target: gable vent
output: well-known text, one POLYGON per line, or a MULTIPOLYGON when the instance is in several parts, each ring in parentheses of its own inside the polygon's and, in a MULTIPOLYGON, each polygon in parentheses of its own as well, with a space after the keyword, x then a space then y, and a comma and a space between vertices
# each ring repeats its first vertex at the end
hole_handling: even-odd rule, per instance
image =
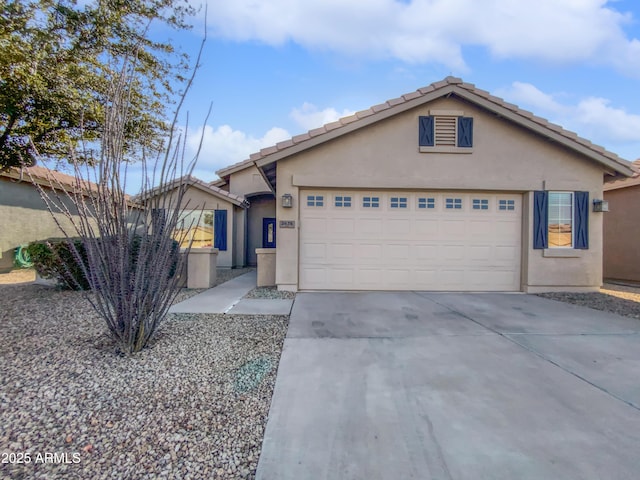
POLYGON ((457 117, 453 116, 435 116, 435 146, 456 146, 457 132, 457 117))

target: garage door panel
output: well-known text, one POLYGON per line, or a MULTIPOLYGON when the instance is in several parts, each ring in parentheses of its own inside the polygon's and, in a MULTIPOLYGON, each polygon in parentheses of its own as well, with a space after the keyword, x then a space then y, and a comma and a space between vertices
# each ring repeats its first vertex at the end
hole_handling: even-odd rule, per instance
POLYGON ((382 220, 378 218, 361 218, 356 219, 356 227, 358 232, 362 235, 366 236, 371 235, 375 235, 379 236, 382 232, 382 220))
POLYGON ((488 245, 483 246, 472 246, 468 248, 468 260, 475 263, 480 262, 485 262, 489 259, 493 257, 493 247, 488 245))
POLYGON ((521 254, 520 247, 512 246, 495 246, 494 249, 494 256, 496 260, 506 262, 510 264, 518 260, 521 254))
POLYGON ((446 245, 441 247, 440 251, 443 259, 448 260, 463 260, 465 257, 465 247, 462 245, 446 245))
POLYGON ((357 285, 361 285, 363 289, 369 289, 378 290, 382 289, 383 284, 385 276, 385 272, 380 268, 375 269, 365 268, 359 268, 356 275, 357 285))
POLYGON ((392 262, 405 260, 409 260, 410 257, 409 252, 410 249, 408 244, 392 244, 384 246, 383 250, 383 254, 384 258, 391 260, 392 262))
POLYGON ((417 219, 415 222, 415 229, 416 233, 421 239, 430 240, 436 240, 439 236, 439 222, 435 219, 431 220, 423 219, 417 219))
POLYGON ((499 220, 493 223, 494 234, 497 238, 501 238, 513 240, 514 238, 519 237, 518 233, 520 228, 520 222, 499 220))
POLYGON ((481 221, 472 220, 468 224, 468 233, 474 236, 478 240, 490 239, 494 238, 496 234, 495 230, 495 226, 492 222, 488 222, 485 218, 481 221))
POLYGON ((333 244, 329 245, 329 260, 339 260, 341 261, 354 259, 354 248, 353 244, 347 243, 343 243, 339 244, 333 244))
POLYGON ((411 272, 408 268, 406 269, 389 268, 387 271, 388 275, 388 279, 387 280, 392 288, 410 289, 411 281, 411 272))
POLYGON ((438 281, 445 287, 449 290, 453 290, 457 289, 459 285, 463 285, 465 283, 464 280, 465 274, 464 270, 440 269, 438 281))
POLYGON ((411 221, 408 219, 389 219, 384 223, 385 230, 384 234, 390 238, 406 238, 411 232, 411 221))
POLYGON ((311 262, 316 261, 323 261, 327 258, 326 251, 327 245, 323 243, 305 243, 301 245, 301 256, 311 262))
POLYGON ((327 231, 328 234, 353 234, 355 231, 355 219, 351 218, 334 218, 329 220, 329 227, 327 231))
POLYGON ((324 235, 327 230, 327 225, 326 218, 322 217, 306 217, 304 223, 305 232, 309 235, 320 234, 324 235))
POLYGON ((328 272, 331 283, 335 285, 339 288, 347 288, 354 284, 354 268, 333 268, 328 272))
POLYGON ((333 200, 335 192, 314 191, 313 195, 324 195, 325 203, 317 208, 304 204, 301 209, 300 228, 300 273, 299 288, 305 289, 384 290, 403 290, 512 291, 520 289, 521 231, 521 196, 516 194, 417 192, 339 192, 352 198, 351 207, 335 207, 333 200), (406 198, 406 208, 391 208, 391 197, 406 198), (363 206, 365 197, 375 197, 380 201, 377 208, 363 206), (460 202, 461 208, 446 208, 448 198, 460 202))
POLYGON ((436 284, 438 277, 438 273, 437 269, 430 269, 416 268, 414 276, 414 281, 419 285, 432 285, 436 284))
POLYGON ((356 255, 358 259, 363 260, 380 260, 382 255, 382 245, 378 244, 359 244, 356 250, 356 255))
POLYGON ((465 240, 466 238, 466 224, 464 220, 450 220, 446 219, 441 221, 441 232, 440 239, 448 241, 465 240))
POLYGON ((309 285, 308 288, 322 288, 328 284, 327 272, 327 268, 323 267, 319 267, 315 268, 310 266, 306 266, 301 269, 300 276, 301 276, 300 281, 302 284, 309 285))
POLYGON ((439 247, 436 245, 417 245, 413 247, 413 252, 414 257, 418 260, 418 265, 423 264, 426 259, 432 261, 438 259, 439 247))

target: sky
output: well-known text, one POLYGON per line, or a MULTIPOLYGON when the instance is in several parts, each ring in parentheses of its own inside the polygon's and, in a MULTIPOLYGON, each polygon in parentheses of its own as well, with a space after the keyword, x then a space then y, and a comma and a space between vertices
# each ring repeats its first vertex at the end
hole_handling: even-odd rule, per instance
POLYGON ((205 181, 216 180, 215 171, 248 158, 251 153, 311 129, 454 75, 580 135, 628 160, 640 159, 640 1, 626 0, 208 0, 206 19, 203 8, 192 21, 192 32, 158 31, 153 35, 169 35, 172 43, 195 58, 206 27, 207 39, 197 76, 182 111, 181 124, 185 126, 188 111, 187 149, 193 157, 201 137, 204 143, 194 174, 205 181), (209 105, 212 113, 204 123, 209 105))

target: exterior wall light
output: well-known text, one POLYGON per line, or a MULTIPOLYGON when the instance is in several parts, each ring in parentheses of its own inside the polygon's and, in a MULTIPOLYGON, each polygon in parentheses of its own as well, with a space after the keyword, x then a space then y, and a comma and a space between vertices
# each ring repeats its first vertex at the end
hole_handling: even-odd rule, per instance
POLYGON ((293 199, 292 195, 287 193, 282 196, 282 207, 285 208, 292 208, 293 204, 293 199))
POLYGON ((594 199, 593 202, 593 212, 608 212, 609 208, 608 201, 603 200, 599 199, 594 199))

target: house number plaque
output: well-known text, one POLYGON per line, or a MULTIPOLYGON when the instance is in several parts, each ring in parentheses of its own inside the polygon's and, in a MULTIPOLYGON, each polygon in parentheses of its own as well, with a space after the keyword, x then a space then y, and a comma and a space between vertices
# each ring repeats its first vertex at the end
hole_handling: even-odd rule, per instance
POLYGON ((295 221, 281 220, 280 219, 279 226, 281 228, 295 228, 295 221))

